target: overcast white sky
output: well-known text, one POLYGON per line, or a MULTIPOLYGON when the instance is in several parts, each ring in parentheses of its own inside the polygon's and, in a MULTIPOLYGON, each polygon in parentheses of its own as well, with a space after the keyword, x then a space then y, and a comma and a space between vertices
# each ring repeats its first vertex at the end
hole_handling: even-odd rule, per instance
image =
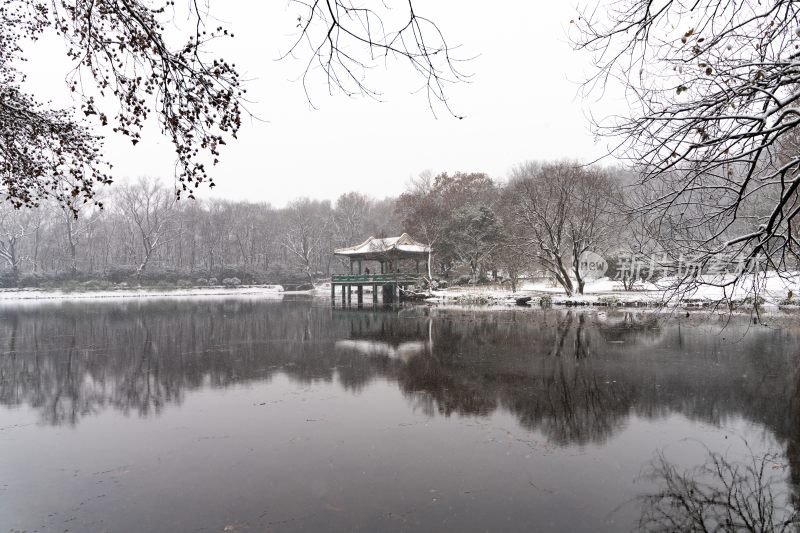
MULTIPOLYGON (((497 178, 505 177, 512 166, 528 159, 575 158, 586 161, 605 153, 606 142, 594 143, 586 116, 588 108, 601 116, 614 107, 613 102, 584 102, 577 96, 578 82, 589 67, 588 58, 571 50, 565 32, 576 11, 573 4, 562 2, 437 0, 417 4, 417 10, 437 21, 451 42, 462 44, 462 56, 479 56, 463 68, 474 75, 471 83, 451 89, 451 105, 467 118, 459 121, 443 112, 434 118, 423 95, 411 93, 421 83, 404 64, 396 64, 388 76, 375 71, 374 86, 386 94, 384 102, 328 95, 322 78, 317 78, 312 109, 297 79, 304 64, 299 60, 275 61, 290 44, 298 11, 283 1, 211 1, 214 13, 237 35, 225 52, 247 78, 248 97, 255 101, 249 107, 262 121, 247 121, 242 128, 239 141, 228 145, 215 172, 217 189, 201 191, 200 196, 267 201, 278 207, 301 195, 332 200, 345 191, 355 190, 377 197, 400 194, 410 178, 424 171, 484 171, 497 178)), ((156 175, 171 178, 175 162, 169 141, 153 133, 135 148, 123 139, 108 139, 106 152, 118 176, 156 175)), ((60 101, 65 66, 55 59, 60 42, 37 44, 28 84, 39 97, 60 101)))

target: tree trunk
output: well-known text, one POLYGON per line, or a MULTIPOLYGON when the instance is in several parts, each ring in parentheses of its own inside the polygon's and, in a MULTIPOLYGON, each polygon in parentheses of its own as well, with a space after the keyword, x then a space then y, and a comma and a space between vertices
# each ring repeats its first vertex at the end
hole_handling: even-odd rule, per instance
POLYGON ((477 263, 471 260, 470 265, 472 275, 472 279, 473 283, 477 284, 479 279, 479 269, 477 263))
POLYGON ((431 281, 433 278, 432 279, 431 262, 431 253, 429 250, 428 254, 427 263, 427 269, 428 277, 431 281))
POLYGON ((565 267, 560 257, 556 256, 554 261, 556 266, 557 272, 555 272, 556 279, 559 283, 565 290, 568 296, 572 296, 574 292, 574 288, 568 271, 565 267))
POLYGON ((580 257, 583 252, 579 253, 577 244, 573 244, 573 255, 572 262, 573 270, 577 284, 577 289, 579 294, 584 294, 585 281, 582 277, 580 271, 580 257))
POLYGON ((34 236, 33 264, 33 274, 37 274, 39 267, 39 262, 38 255, 39 257, 40 239, 40 228, 38 225, 35 230, 34 236))

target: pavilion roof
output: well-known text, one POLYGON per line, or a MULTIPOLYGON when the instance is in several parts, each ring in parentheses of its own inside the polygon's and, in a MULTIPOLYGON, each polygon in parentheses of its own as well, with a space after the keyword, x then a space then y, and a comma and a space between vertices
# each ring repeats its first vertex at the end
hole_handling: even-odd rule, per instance
POLYGON ((363 258, 366 259, 378 259, 389 255, 396 256, 406 256, 410 257, 417 256, 424 254, 426 255, 432 250, 428 246, 413 240, 406 232, 398 237, 380 238, 370 237, 365 241, 358 245, 334 250, 335 255, 363 258))

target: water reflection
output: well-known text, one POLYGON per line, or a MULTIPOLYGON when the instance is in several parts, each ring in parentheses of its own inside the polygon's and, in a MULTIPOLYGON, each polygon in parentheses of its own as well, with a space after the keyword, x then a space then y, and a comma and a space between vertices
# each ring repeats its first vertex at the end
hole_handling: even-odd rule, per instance
MULTIPOLYGON (((496 414, 511 415, 521 429, 543 435, 549 446, 604 446, 635 420, 661 421, 678 414, 689 420, 720 426, 737 419, 762 429, 786 452, 787 472, 793 487, 800 485, 800 411, 798 401, 798 340, 796 327, 751 329, 747 321, 727 323, 727 319, 661 321, 651 313, 509 310, 483 311, 418 307, 399 310, 337 309, 310 300, 277 302, 245 300, 178 300, 87 304, 0 306, 0 404, 9 407, 25 406, 34 409, 43 426, 80 426, 85 418, 109 410, 151 418, 180 406, 193 391, 233 388, 287 378, 298 385, 325 383, 358 395, 373 381, 389 382, 393 391, 400 390, 413 411, 434 417, 465 417, 479 421, 496 414)), ((652 473, 663 475, 670 495, 693 486, 689 478, 663 462, 652 473)), ((655 518, 674 502, 662 499, 646 501, 655 518)), ((338 415, 350 422, 375 413, 358 403, 358 413, 338 415)), ((308 456, 301 463, 314 463, 316 473, 327 458, 308 456)), ((380 439, 374 425, 352 425, 380 439)), ((398 428, 397 415, 385 415, 398 428)), ((372 453, 366 441, 361 455, 372 453)), ((475 462, 464 459, 463 465, 473 467, 475 462)))
MULTIPOLYGON (((335 345, 336 349, 346 352, 359 353, 367 356, 386 357, 408 362, 412 357, 433 353, 433 318, 428 318, 427 322, 418 320, 386 320, 386 316, 391 315, 392 309, 385 309, 383 313, 375 312, 364 312, 347 309, 333 311, 334 320, 345 321, 349 324, 350 330, 347 339, 336 340, 335 345)), ((397 314, 408 318, 409 313, 397 314)), ((417 317, 412 314, 411 318, 417 317)))
POLYGON ((705 532, 709 531, 732 532, 772 532, 795 531, 800 525, 800 515, 784 489, 784 466, 781 454, 753 452, 746 444, 744 457, 733 458, 726 454, 705 448, 705 463, 686 470, 669 461, 664 453, 660 453, 646 468, 643 478, 656 484, 658 489, 652 493, 640 495, 641 513, 638 526, 641 531, 666 532, 705 532))
POLYGON ((420 308, 411 311, 331 310, 306 301, 283 303, 244 301, 197 301, 129 302, 118 304, 37 306, 0 309, 0 341, 4 350, 0 365, 0 402, 8 406, 27 404, 39 410, 42 421, 51 424, 77 424, 81 418, 109 407, 142 415, 156 414, 170 404, 179 404, 188 390, 204 387, 223 387, 252 380, 266 380, 278 371, 302 383, 337 380, 347 389, 358 390, 377 377, 391 379, 415 401, 424 394, 427 410, 444 414, 483 415, 500 408, 514 413, 524 427, 543 430, 556 444, 602 442, 623 425, 630 413, 656 418, 675 411, 713 424, 735 415, 759 421, 788 438, 795 428, 797 339, 791 330, 756 329, 743 336, 736 325, 665 323, 652 314, 506 311, 496 313, 420 308))

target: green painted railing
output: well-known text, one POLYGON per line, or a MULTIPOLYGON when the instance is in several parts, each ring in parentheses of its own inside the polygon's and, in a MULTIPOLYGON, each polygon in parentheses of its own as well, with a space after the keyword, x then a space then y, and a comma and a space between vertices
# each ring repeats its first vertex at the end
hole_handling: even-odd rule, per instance
POLYGON ((350 275, 333 275, 331 281, 336 284, 343 283, 360 283, 364 284, 371 283, 414 283, 423 278, 423 273, 392 273, 390 274, 372 274, 350 275))

